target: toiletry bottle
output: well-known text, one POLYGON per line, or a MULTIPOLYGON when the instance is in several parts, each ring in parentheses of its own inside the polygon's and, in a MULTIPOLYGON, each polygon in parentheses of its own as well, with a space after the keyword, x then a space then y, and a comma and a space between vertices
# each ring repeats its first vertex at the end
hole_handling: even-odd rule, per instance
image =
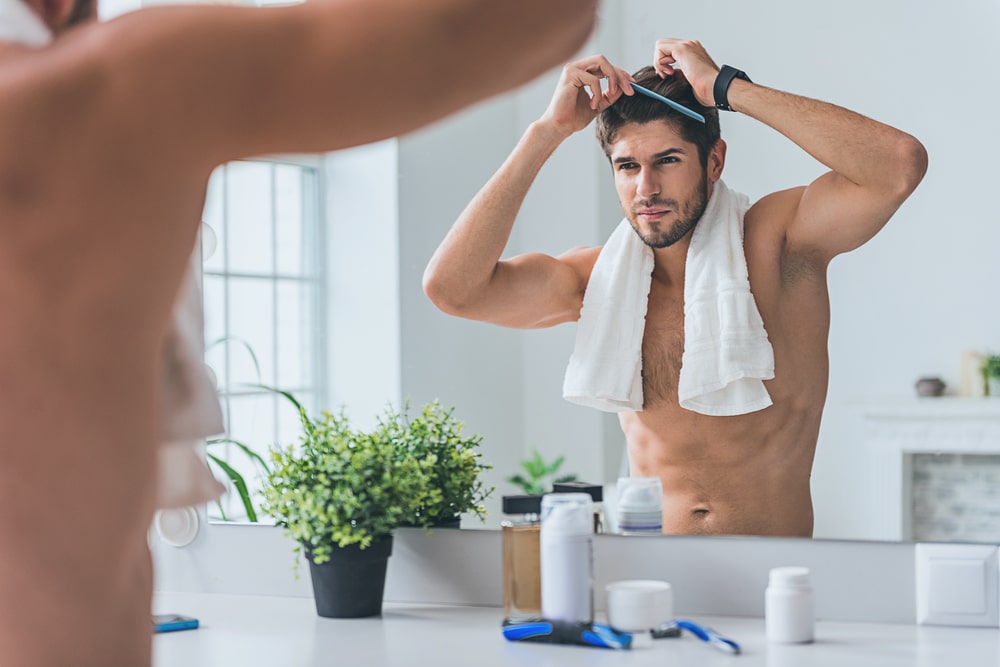
POLYGON ((539 618, 541 613, 540 560, 540 527, 541 495, 512 495, 502 497, 502 511, 507 516, 501 523, 503 600, 505 620, 517 622, 539 618))
POLYGON ((810 570, 804 567, 778 567, 770 570, 768 586, 765 595, 765 618, 766 634, 769 641, 781 643, 807 643, 814 640, 814 596, 810 581, 810 570))
POLYGON ((592 553, 593 531, 593 504, 590 496, 583 493, 551 493, 542 497, 540 542, 541 548, 541 595, 542 615, 546 620, 581 623, 590 623, 593 619, 593 560, 592 553))
POLYGON ((617 486, 617 502, 618 532, 627 535, 662 535, 662 481, 656 477, 620 477, 617 486))
POLYGON ((586 493, 591 496, 594 509, 594 518, 593 533, 604 533, 605 518, 603 508, 603 486, 601 485, 582 482, 561 482, 553 484, 553 493, 586 493))

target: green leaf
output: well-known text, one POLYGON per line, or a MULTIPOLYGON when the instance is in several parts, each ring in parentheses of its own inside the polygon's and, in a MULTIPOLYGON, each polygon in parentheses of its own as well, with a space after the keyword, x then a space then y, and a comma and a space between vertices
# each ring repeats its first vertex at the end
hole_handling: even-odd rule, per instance
MULTIPOLYGON (((546 463, 544 459, 536 448, 532 448, 532 453, 530 458, 520 461, 521 466, 527 474, 527 478, 519 473, 506 478, 506 481, 516 486, 525 493, 531 495, 540 495, 551 491, 553 485, 545 483, 546 479, 554 475, 565 462, 565 456, 559 456, 550 463, 546 463)), ((554 479, 553 484, 571 481, 577 481, 577 476, 573 474, 565 474, 554 479)))
POLYGON ((216 499, 216 504, 221 516, 221 521, 228 521, 223 505, 220 499, 216 499))
POLYGON ((547 474, 547 466, 540 454, 537 450, 533 450, 533 454, 532 458, 525 460, 521 462, 522 467, 527 473, 532 480, 537 480, 543 477, 547 474))
POLYGON ((244 477, 224 460, 208 452, 207 457, 223 470, 237 490, 240 496, 249 521, 254 522, 258 521, 256 512, 253 506, 244 477))
POLYGON ((525 494, 532 495, 539 495, 543 490, 537 482, 524 478, 521 474, 516 474, 505 479, 506 481, 513 484, 521 489, 525 494))
POLYGON ((251 359, 258 381, 261 381, 262 376, 258 359, 251 345, 244 339, 234 335, 227 335, 212 341, 206 345, 206 351, 222 343, 235 342, 240 344, 247 352, 251 359))
POLYGON ((1000 355, 989 355, 985 357, 981 370, 984 376, 988 378, 993 377, 1000 377, 1000 355))
POLYGON ((262 457, 255 451, 246 444, 231 438, 214 438, 207 441, 207 445, 222 444, 231 444, 239 448, 251 461, 257 465, 267 474, 270 472, 270 468, 262 457))
POLYGON ((564 456, 559 456, 548 466, 546 468, 546 474, 553 474, 563 465, 565 458, 564 456))
POLYGON ((281 395, 291 402, 298 411, 303 428, 308 437, 312 437, 315 427, 309 418, 306 411, 299 401, 290 392, 274 387, 260 383, 250 383, 243 386, 261 389, 281 395))

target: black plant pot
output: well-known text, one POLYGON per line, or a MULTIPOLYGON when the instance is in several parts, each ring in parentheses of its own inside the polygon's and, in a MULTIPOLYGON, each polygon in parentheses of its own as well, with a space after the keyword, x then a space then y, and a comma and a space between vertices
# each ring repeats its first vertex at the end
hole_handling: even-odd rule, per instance
POLYGON ((424 527, 431 529, 438 528, 448 528, 457 529, 461 527, 461 515, 455 515, 447 518, 441 518, 427 526, 421 523, 409 522, 409 521, 398 524, 402 527, 406 527, 410 528, 415 527, 419 528, 424 527))
POLYGON ((445 528, 458 529, 461 525, 461 515, 457 515, 452 517, 438 520, 431 528, 445 528))
POLYGON ((376 616, 381 614, 387 563, 392 550, 392 535, 375 541, 366 549, 360 549, 356 543, 343 548, 334 545, 330 561, 318 565, 313 562, 311 555, 307 552, 317 613, 320 617, 339 618, 355 618, 376 616))

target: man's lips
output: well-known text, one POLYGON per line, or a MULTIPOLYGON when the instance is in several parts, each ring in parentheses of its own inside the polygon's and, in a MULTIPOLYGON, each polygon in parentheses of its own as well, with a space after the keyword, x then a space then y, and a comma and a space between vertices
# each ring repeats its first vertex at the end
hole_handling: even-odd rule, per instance
POLYGON ((666 214, 670 212, 670 209, 641 209, 636 212, 638 216, 646 218, 652 218, 661 217, 666 214))

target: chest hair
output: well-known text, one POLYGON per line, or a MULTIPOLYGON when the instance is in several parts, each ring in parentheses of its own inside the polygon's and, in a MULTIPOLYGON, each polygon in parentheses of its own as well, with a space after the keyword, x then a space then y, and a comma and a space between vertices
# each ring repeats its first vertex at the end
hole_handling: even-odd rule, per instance
POLYGON ((642 371, 644 402, 644 410, 667 401, 677 402, 677 390, 684 346, 684 323, 683 294, 677 289, 672 290, 658 285, 654 281, 649 297, 642 348, 642 371))

